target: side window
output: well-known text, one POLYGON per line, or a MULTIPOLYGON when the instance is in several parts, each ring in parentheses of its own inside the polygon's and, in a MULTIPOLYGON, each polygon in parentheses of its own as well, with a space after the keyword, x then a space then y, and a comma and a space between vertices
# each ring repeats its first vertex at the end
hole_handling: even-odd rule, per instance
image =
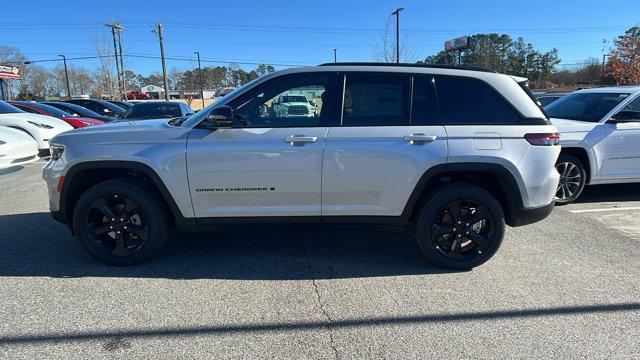
POLYGON ((433 125, 441 125, 441 122, 436 119, 436 104, 433 84, 434 78, 431 76, 426 76, 416 75, 413 79, 413 88, 411 110, 411 125, 422 125, 426 126, 433 125))
POLYGON ((234 109, 234 113, 242 120, 245 127, 297 127, 320 126, 322 117, 327 115, 326 99, 328 99, 328 92, 330 74, 320 73, 322 74, 296 75, 284 76, 266 82, 230 104, 234 109))
POLYGON ((440 114, 445 125, 504 125, 515 124, 520 121, 520 117, 512 107, 500 94, 488 84, 473 78, 450 76, 436 76, 436 89, 440 114))
POLYGON ((410 75, 388 75, 377 73, 360 73, 356 74, 347 74, 343 101, 342 126, 386 126, 409 125, 410 121, 410 75))

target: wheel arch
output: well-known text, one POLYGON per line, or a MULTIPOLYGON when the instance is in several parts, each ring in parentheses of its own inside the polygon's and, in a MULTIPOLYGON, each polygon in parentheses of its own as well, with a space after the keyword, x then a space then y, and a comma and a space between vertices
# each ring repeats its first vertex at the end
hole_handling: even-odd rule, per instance
POLYGON ((589 184, 592 179, 592 173, 593 169, 591 162, 591 158, 588 152, 585 148, 581 147, 566 147, 562 146, 560 156, 565 155, 569 155, 573 156, 577 158, 582 162, 585 167, 585 171, 587 176, 586 183, 589 184))
POLYGON ((172 216, 173 223, 177 225, 188 225, 192 223, 194 219, 189 219, 184 217, 168 189, 158 174, 149 166, 141 162, 129 161, 100 161, 86 162, 75 164, 66 172, 62 188, 60 192, 60 207, 64 222, 67 222, 73 233, 72 222, 73 212, 75 205, 82 194, 92 186, 100 182, 111 179, 122 177, 130 177, 137 178, 147 183, 156 190, 167 206, 172 216))
POLYGON ((487 191, 495 197, 503 208, 507 224, 511 226, 517 223, 516 215, 518 209, 523 209, 523 201, 516 178, 509 169, 500 164, 486 163, 468 163, 453 163, 445 165, 437 165, 427 170, 421 177, 411 194, 403 211, 403 217, 409 221, 414 220, 421 207, 425 205, 431 192, 440 185, 455 181, 467 183, 478 186, 487 191))

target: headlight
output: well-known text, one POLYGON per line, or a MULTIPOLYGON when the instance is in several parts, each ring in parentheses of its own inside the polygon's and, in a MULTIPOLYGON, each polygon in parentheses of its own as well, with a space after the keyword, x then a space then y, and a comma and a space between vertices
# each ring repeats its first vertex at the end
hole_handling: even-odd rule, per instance
POLYGON ((31 124, 39 128, 49 129, 53 129, 53 127, 48 125, 36 122, 28 121, 31 124))
POLYGON ((63 153, 65 148, 61 145, 50 144, 50 155, 52 160, 57 160, 61 157, 63 153))

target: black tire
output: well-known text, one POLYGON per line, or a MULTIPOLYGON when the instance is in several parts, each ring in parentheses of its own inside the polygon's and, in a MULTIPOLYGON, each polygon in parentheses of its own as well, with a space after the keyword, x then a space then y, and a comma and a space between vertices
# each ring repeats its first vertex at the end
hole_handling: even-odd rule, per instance
POLYGON ((461 270, 467 270, 485 263, 494 255, 500 246, 504 237, 505 225, 505 217, 501 205, 490 193, 476 186, 463 183, 451 183, 439 187, 432 192, 425 203, 418 218, 416 229, 416 234, 418 245, 424 254, 431 263, 448 269, 461 270), (457 207, 459 211, 452 210, 457 207))
POLYGON ((96 259, 107 264, 121 266, 131 265, 143 262, 153 257, 166 242, 171 230, 171 222, 170 215, 164 202, 153 188, 138 180, 125 178, 104 181, 92 187, 81 196, 74 209, 73 216, 73 226, 76 236, 85 250, 96 259))
POLYGON ((573 202, 580 196, 584 189, 586 182, 586 170, 584 164, 577 158, 571 155, 565 154, 561 154, 556 164, 556 168, 561 175, 556 196, 556 204, 561 205, 565 205, 573 202))

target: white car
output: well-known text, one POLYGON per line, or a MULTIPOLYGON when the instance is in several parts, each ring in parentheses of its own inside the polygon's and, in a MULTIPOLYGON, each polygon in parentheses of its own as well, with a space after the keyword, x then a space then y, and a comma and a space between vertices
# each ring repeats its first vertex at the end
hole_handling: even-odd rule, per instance
POLYGON ((0 101, 0 126, 4 126, 23 131, 32 137, 36 142, 39 150, 48 150, 49 146, 48 141, 54 136, 65 131, 72 130, 72 126, 61 120, 53 117, 37 114, 27 113, 5 102, 0 101))
POLYGON ((6 127, 0 126, 0 169, 26 164, 37 160, 38 151, 37 144, 31 137, 22 131, 6 127))
POLYGON ((317 115, 315 106, 311 104, 307 98, 303 95, 292 95, 281 95, 273 105, 273 116, 278 117, 313 117, 317 115))
POLYGON ((586 185, 640 182, 640 86, 620 86, 618 87, 597 88, 581 90, 561 98, 546 106, 545 109, 553 124, 560 130, 562 151, 556 166, 561 176, 557 194, 557 203, 566 204, 575 201, 580 195, 586 185))

